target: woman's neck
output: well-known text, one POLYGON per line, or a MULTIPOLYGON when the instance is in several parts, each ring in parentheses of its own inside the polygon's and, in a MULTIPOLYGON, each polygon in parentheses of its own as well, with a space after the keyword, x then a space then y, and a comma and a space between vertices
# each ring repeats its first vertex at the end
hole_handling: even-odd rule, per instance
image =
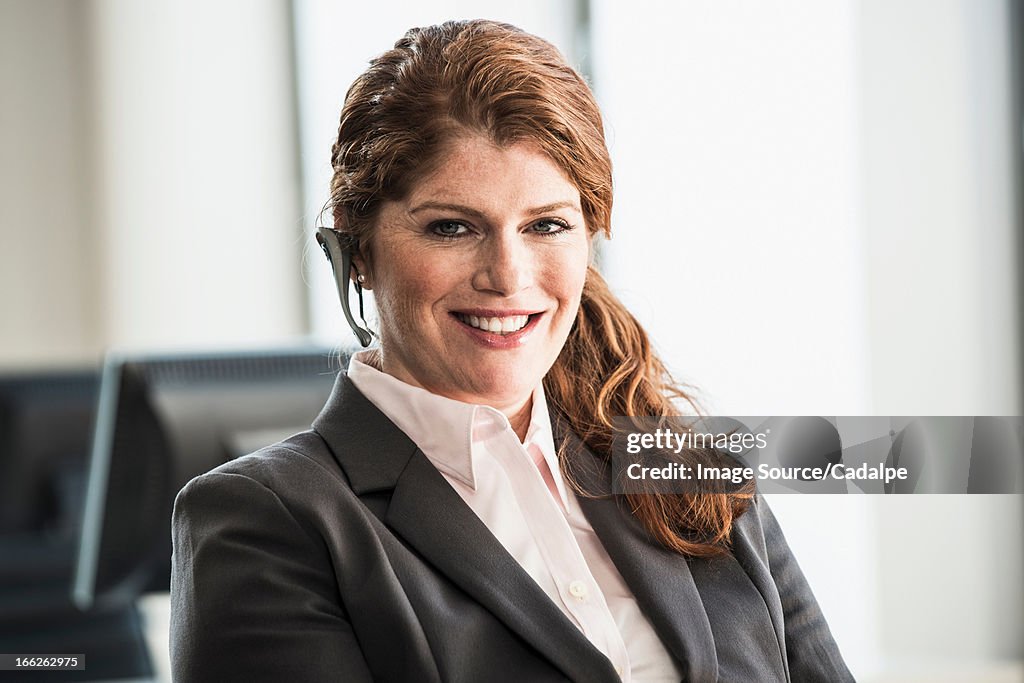
POLYGON ((520 442, 525 442, 526 435, 531 422, 533 393, 531 393, 526 402, 517 410, 513 412, 504 412, 513 430, 516 434, 520 442))
MULTIPOLYGON (((521 404, 510 406, 491 406, 503 413, 509 421, 511 427, 521 442, 524 442, 531 423, 532 411, 533 392, 531 392, 521 404)), ((415 381, 409 382, 405 379, 385 370, 382 350, 378 348, 369 349, 362 361, 379 371, 395 376, 403 381, 419 386, 415 381)))

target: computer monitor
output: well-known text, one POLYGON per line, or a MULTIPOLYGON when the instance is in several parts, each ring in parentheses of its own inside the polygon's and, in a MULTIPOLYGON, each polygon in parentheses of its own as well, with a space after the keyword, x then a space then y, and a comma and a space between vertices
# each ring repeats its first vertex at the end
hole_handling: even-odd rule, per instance
POLYGON ((171 550, 170 525, 174 496, 190 479, 232 459, 308 428, 326 401, 346 354, 325 347, 296 349, 160 356, 109 355, 103 370, 94 439, 92 444, 83 520, 73 586, 73 599, 82 608, 126 604, 144 592, 169 590, 171 550))
POLYGON ((22 371, 0 376, 0 536, 7 537, 24 534, 34 537, 47 537, 56 542, 69 540, 77 531, 81 509, 81 492, 84 488, 84 471, 90 443, 99 383, 99 365, 92 367, 22 371))
MULTIPOLYGON (((35 672, 39 680, 85 681, 148 677, 153 673, 139 614, 133 604, 110 610, 80 611, 71 601, 72 572, 80 527, 87 466, 99 387, 99 363, 92 367, 20 371, 0 376, 0 653, 90 653, 87 671, 35 672)), ((0 680, 15 680, 16 674, 0 674, 0 680)))

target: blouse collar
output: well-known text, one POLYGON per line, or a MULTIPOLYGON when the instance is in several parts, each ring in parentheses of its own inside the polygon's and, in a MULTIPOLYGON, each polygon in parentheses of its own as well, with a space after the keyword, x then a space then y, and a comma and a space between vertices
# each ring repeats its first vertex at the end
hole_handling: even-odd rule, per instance
MULTIPOLYGON (((462 402, 433 393, 378 370, 372 363, 377 350, 369 349, 356 352, 350 359, 347 375, 361 393, 403 431, 438 469, 475 490, 474 457, 481 457, 481 443, 492 438, 518 439, 507 418, 501 411, 489 406, 462 402)), ((563 505, 568 506, 567 496, 558 465, 547 402, 541 381, 533 390, 530 423, 522 445, 537 465, 542 459, 547 462, 563 505)))

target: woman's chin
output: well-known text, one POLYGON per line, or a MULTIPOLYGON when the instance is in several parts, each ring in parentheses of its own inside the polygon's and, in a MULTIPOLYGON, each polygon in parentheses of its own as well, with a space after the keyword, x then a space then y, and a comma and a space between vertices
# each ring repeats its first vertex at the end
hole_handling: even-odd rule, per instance
POLYGON ((473 380, 466 388, 470 397, 463 399, 467 402, 489 405, 496 407, 517 404, 527 399, 540 381, 540 377, 533 381, 525 379, 525 373, 505 372, 488 374, 483 376, 479 373, 475 373, 473 380))

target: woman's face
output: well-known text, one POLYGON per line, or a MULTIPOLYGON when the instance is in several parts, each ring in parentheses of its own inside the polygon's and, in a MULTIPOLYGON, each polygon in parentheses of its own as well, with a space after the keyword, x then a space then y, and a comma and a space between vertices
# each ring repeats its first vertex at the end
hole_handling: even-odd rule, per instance
POLYGON ((450 143, 435 170, 417 183, 403 200, 383 204, 369 246, 369 264, 356 260, 360 272, 366 272, 378 306, 384 371, 407 382, 457 400, 504 408, 522 404, 555 361, 575 319, 590 257, 590 238, 581 210, 579 192, 559 168, 535 146, 523 142, 501 149, 482 137, 462 137, 450 143))

